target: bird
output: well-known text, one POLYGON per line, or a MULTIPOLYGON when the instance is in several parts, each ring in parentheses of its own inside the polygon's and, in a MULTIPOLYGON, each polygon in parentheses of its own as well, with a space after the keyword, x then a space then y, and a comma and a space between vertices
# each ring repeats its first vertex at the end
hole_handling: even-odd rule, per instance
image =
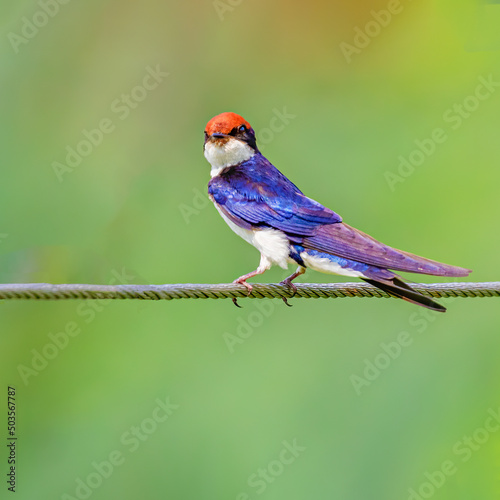
MULTIPOLYGON (((359 278, 386 292, 392 296, 435 311, 445 312, 446 308, 434 300, 413 289, 396 271, 448 277, 466 277, 471 270, 438 262, 385 245, 367 234, 344 223, 342 217, 327 207, 308 197, 264 156, 257 147, 255 131, 243 117, 233 112, 223 112, 209 120, 204 131, 204 156, 211 166, 208 194, 222 218, 234 232, 257 249, 261 257, 257 269, 239 277, 233 283, 245 285, 249 296, 253 287, 247 280, 263 273, 275 265, 287 270, 289 264, 298 265, 297 270, 281 282, 295 294, 298 288, 291 282, 309 269, 325 273, 359 278)), ((239 307, 237 300, 233 297, 233 303, 239 307)), ((289 305, 285 297, 284 302, 289 305)))

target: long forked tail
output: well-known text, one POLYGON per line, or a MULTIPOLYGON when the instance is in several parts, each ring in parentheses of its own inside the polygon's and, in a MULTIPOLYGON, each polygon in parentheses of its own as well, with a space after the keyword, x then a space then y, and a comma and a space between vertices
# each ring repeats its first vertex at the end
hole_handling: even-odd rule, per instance
POLYGON ((383 290, 393 296, 424 307, 440 312, 446 312, 446 308, 428 297, 421 294, 413 289, 406 283, 396 277, 383 280, 378 280, 362 278, 365 281, 383 290))

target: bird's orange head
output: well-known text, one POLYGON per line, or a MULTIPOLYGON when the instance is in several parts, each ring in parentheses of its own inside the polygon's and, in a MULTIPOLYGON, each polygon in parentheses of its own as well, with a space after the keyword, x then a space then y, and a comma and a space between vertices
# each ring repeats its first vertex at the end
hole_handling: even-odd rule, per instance
POLYGON ((239 132, 243 132, 246 130, 252 130, 251 125, 241 116, 232 112, 226 112, 215 116, 208 122, 205 129, 205 133, 209 136, 216 134, 231 135, 236 136, 239 132))
POLYGON ((204 154, 212 167, 211 176, 217 175, 224 169, 228 167, 238 165, 249 159, 259 151, 257 147, 255 133, 250 124, 241 116, 232 112, 225 112, 214 117, 208 122, 205 129, 204 154))

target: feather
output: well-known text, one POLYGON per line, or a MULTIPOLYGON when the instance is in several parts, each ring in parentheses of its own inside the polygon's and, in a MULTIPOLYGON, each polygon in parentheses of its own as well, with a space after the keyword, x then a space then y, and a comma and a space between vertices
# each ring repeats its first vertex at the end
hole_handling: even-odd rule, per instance
POLYGON ((317 228, 313 236, 304 238, 302 244, 305 248, 309 248, 383 268, 416 273, 440 276, 466 276, 472 271, 460 267, 448 265, 393 248, 379 242, 372 237, 346 224, 338 224, 324 225, 317 228))
POLYGON ((362 278, 365 281, 385 291, 390 295, 427 308, 433 310, 440 312, 446 312, 446 308, 428 297, 414 290, 406 283, 396 276, 390 280, 377 280, 362 278))

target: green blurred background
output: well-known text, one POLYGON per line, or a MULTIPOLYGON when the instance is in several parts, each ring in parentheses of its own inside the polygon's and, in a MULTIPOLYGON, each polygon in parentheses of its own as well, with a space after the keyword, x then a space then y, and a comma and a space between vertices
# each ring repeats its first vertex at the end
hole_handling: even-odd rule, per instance
MULTIPOLYGON (((40 1, 2 2, 1 61, 2 179, 0 183, 0 278, 1 282, 112 283, 118 273, 129 283, 225 283, 257 267, 258 253, 229 230, 205 196, 210 169, 202 154, 203 128, 211 116, 227 110, 241 113, 257 131, 262 152, 306 193, 341 214, 346 222, 392 245, 431 258, 474 269, 471 281, 498 281, 499 193, 500 39, 500 5, 445 1, 280 2, 221 0, 194 3, 150 0, 143 2, 96 1, 57 3, 40 1), (447 136, 410 174, 398 172, 399 156, 419 158, 416 141, 424 141, 439 127, 447 136), (61 169, 68 153, 104 120, 109 130, 78 165, 61 169), (151 70, 160 71, 156 88, 140 88, 151 70), (473 97, 482 79, 493 82, 479 90, 482 100, 473 97), (346 43, 357 49, 346 57, 346 43)), ((18 388, 18 499, 119 498, 237 499, 270 498, 400 499, 413 498, 491 499, 499 496, 500 434, 493 419, 500 406, 500 353, 498 299, 443 300, 449 312, 442 316, 397 300, 293 300, 291 309, 276 301, 241 300, 242 310, 227 301, 127 302, 14 302, 0 303, 2 412, 5 416, 7 385, 18 388)), ((288 272, 273 268, 262 281, 279 282, 288 272)), ((330 282, 331 277, 308 272, 300 281, 330 282)), ((4 447, 1 469, 7 472, 7 451, 4 447)))

